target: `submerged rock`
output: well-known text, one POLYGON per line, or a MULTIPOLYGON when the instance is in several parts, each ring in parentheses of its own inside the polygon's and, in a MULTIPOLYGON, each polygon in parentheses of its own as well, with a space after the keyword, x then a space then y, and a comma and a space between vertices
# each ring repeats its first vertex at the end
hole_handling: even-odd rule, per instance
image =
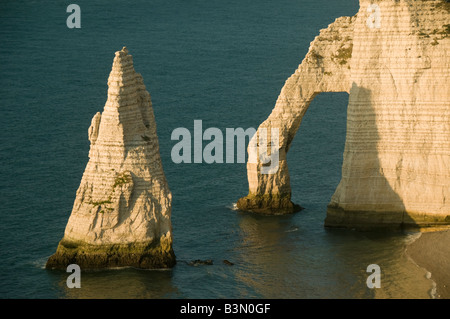
POLYGON ((202 260, 196 259, 198 260, 194 260, 188 263, 188 265, 192 266, 207 265, 213 265, 213 261, 211 260, 202 260))
POLYGON ((223 260, 223 263, 229 266, 233 266, 235 264, 227 260, 223 260))
POLYGON ((68 264, 77 264, 83 269, 132 266, 139 268, 167 268, 175 265, 175 257, 172 247, 171 206, 172 196, 165 177, 161 161, 155 121, 150 96, 144 85, 141 75, 135 72, 132 58, 125 47, 116 53, 108 82, 108 96, 103 113, 97 113, 93 118, 88 133, 90 144, 89 161, 84 172, 64 235, 58 246, 55 254, 47 261, 46 268, 66 268, 68 264))

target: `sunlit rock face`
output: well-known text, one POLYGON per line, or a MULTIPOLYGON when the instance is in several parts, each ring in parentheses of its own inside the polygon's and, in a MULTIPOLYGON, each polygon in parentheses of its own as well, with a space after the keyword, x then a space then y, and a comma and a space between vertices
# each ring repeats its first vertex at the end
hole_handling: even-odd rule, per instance
POLYGON ((89 161, 84 172, 64 235, 54 255, 49 258, 46 268, 64 268, 69 264, 77 264, 82 268, 98 268, 130 266, 140 268, 163 268, 172 267, 175 263, 175 257, 172 246, 171 205, 172 196, 165 177, 161 161, 156 126, 150 96, 144 85, 141 75, 135 72, 132 57, 124 47, 121 51, 116 52, 112 68, 108 81, 108 98, 102 113, 97 113, 93 118, 88 133, 90 144, 89 161))
POLYGON ((450 71, 450 3, 443 1, 398 1, 390 0, 377 2, 361 0, 359 12, 353 17, 344 17, 337 19, 319 34, 311 44, 309 51, 297 70, 286 82, 268 119, 261 124, 258 130, 275 128, 279 129, 279 170, 274 174, 261 174, 262 163, 247 163, 249 195, 238 200, 239 209, 265 213, 289 213, 300 209, 290 201, 291 192, 286 156, 292 141, 313 98, 321 92, 349 92, 347 131, 341 180, 328 206, 325 225, 332 227, 345 227, 362 229, 416 227, 437 227, 450 225, 450 71))

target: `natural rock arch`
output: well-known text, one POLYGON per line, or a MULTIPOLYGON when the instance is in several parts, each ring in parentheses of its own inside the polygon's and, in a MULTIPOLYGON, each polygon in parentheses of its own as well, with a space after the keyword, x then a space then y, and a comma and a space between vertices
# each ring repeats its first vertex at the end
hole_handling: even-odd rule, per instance
POLYGON ((262 162, 247 162, 249 194, 237 202, 238 209, 271 214, 290 213, 299 210, 299 206, 291 202, 291 188, 286 156, 304 115, 314 97, 321 92, 349 92, 347 132, 341 181, 327 208, 326 226, 358 228, 440 227, 450 224, 450 148, 449 57, 444 53, 450 51, 450 38, 448 34, 449 9, 447 3, 440 1, 387 0, 378 3, 381 23, 375 27, 367 22, 371 15, 367 8, 373 5, 373 1, 361 0, 359 12, 353 17, 344 17, 337 19, 319 34, 311 44, 309 51, 297 70, 286 82, 270 115, 259 127, 257 134, 277 128, 279 132, 279 170, 274 174, 261 174, 262 162))
POLYGON ((266 213, 279 214, 295 212, 302 208, 291 202, 291 190, 286 155, 304 116, 311 102, 319 92, 349 92, 350 70, 349 64, 353 47, 352 38, 353 32, 352 17, 343 17, 338 19, 326 29, 321 31, 319 36, 312 42, 311 47, 305 58, 296 71, 286 82, 277 100, 276 105, 269 117, 259 127, 256 135, 260 133, 262 128, 267 129, 277 128, 279 132, 279 168, 275 174, 261 174, 260 171, 263 164, 259 161, 255 163, 248 162, 247 166, 249 185, 249 195, 239 200, 237 204, 240 209, 266 213))

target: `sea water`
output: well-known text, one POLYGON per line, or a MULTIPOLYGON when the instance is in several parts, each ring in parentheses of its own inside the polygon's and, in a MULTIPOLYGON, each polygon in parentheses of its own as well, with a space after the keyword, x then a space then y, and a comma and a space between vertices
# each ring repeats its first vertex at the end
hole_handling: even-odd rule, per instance
POLYGON ((202 120, 204 127, 231 128, 256 128, 270 113, 285 81, 300 64, 315 36, 338 17, 354 15, 358 9, 357 1, 296 0, 166 1, 75 1, 81 7, 81 29, 69 29, 66 24, 66 3, 59 1, 0 1, 0 164, 0 298, 429 298, 432 283, 424 277, 426 273, 405 256, 405 247, 415 234, 381 234, 323 228, 327 205, 340 179, 346 128, 346 109, 349 96, 345 93, 321 94, 312 102, 288 154, 293 201, 306 208, 301 212, 286 216, 262 216, 235 210, 235 202, 249 191, 245 164, 174 164, 170 155, 175 142, 171 140, 171 132, 178 127, 193 128, 194 120, 202 120), (45 270, 44 265, 62 237, 88 157, 89 146, 87 131, 94 113, 102 111, 107 95, 107 81, 115 51, 119 50, 126 45, 133 56, 136 71, 141 73, 152 98, 163 165, 173 197, 172 213, 174 249, 178 262, 174 269, 152 271, 127 268, 82 273, 80 289, 67 289, 67 272, 45 270), (369 289, 366 284, 369 264, 378 264, 381 270, 381 288, 369 289), (190 266, 189 262, 198 259, 212 259, 214 265, 190 266))

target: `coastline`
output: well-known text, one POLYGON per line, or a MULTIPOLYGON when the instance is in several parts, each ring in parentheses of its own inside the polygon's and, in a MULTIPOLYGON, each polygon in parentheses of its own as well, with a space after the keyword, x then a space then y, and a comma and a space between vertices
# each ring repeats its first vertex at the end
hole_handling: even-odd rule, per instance
POLYGON ((431 278, 437 285, 437 294, 439 299, 450 299, 450 272, 448 271, 450 266, 450 230, 443 231, 422 233, 422 235, 408 246, 406 252, 414 261, 418 265, 431 273, 431 278))

